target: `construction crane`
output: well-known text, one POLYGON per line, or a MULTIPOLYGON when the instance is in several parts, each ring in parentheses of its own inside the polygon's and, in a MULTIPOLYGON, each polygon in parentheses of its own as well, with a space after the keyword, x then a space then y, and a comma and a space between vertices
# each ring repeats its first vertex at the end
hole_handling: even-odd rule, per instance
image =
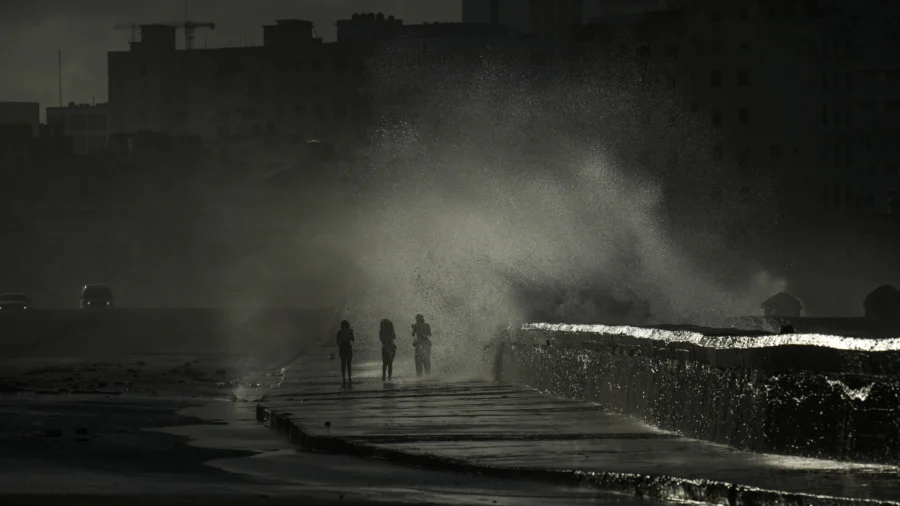
POLYGON ((183 29, 185 36, 185 49, 189 50, 194 48, 195 30, 201 28, 207 28, 215 31, 216 24, 211 22, 196 22, 186 21, 138 24, 134 23, 122 23, 114 25, 114 29, 130 29, 132 32, 132 38, 131 42, 136 42, 136 32, 143 26, 166 26, 183 29))
POLYGON ((185 49, 190 50, 194 48, 195 30, 201 28, 207 28, 211 30, 215 30, 216 24, 212 22, 197 22, 185 20, 184 22, 164 23, 170 26, 178 27, 184 29, 185 43, 185 49))

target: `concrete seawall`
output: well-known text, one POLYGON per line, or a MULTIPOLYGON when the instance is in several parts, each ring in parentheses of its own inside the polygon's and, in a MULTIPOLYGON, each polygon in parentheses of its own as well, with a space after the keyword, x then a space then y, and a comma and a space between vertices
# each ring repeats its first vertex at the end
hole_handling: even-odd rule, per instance
POLYGON ((749 451, 900 465, 900 441, 896 437, 900 427, 900 339, 860 339, 804 334, 781 336, 728 336, 632 327, 534 325, 525 327, 509 342, 502 343, 497 353, 494 373, 497 381, 528 385, 554 395, 597 402, 610 411, 636 417, 663 429, 749 451))

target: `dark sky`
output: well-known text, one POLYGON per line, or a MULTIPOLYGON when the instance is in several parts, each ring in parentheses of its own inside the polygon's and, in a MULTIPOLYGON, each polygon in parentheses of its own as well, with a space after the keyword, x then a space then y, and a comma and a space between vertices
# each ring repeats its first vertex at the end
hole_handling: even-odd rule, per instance
MULTIPOLYGON (((105 101, 107 93, 106 68, 106 52, 110 50, 127 50, 131 32, 127 30, 112 30, 114 24, 179 21, 184 19, 185 7, 184 0, 31 0, 0 2, 0 74, 0 101, 39 101, 42 112, 47 105, 56 105, 58 95, 57 50, 63 50, 63 101, 105 101)), ((188 11, 191 20, 217 22, 216 31, 198 30, 195 47, 237 45, 246 33, 254 45, 262 42, 262 26, 280 18, 300 18, 314 21, 317 33, 327 41, 334 39, 334 20, 347 18, 355 12, 382 12, 392 14, 410 24, 432 21, 458 21, 461 16, 461 0, 189 0, 188 11)), ((179 30, 179 46, 184 38, 179 30)))

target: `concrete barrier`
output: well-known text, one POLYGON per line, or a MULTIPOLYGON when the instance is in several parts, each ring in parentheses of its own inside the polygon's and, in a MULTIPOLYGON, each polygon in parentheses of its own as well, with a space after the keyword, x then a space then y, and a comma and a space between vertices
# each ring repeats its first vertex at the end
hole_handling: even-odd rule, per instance
POLYGON ((495 377, 499 381, 529 385, 554 395, 598 402, 611 411, 636 417, 666 430, 751 451, 900 465, 900 378, 900 339, 864 339, 812 334, 723 336, 718 333, 664 330, 642 327, 527 325, 513 339, 500 345, 495 362, 495 377))

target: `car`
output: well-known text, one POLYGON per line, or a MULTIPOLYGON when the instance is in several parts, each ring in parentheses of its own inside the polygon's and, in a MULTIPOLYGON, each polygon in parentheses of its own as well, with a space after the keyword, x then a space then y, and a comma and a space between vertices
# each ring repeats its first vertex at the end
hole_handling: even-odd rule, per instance
POLYGON ((0 311, 6 312, 7 311, 21 311, 29 309, 31 301, 24 293, 5 293, 0 295, 0 311))
POLYGON ((112 308, 114 305, 114 299, 112 291, 110 287, 106 285, 93 284, 95 285, 84 285, 80 298, 80 307, 83 309, 99 309, 112 308))

